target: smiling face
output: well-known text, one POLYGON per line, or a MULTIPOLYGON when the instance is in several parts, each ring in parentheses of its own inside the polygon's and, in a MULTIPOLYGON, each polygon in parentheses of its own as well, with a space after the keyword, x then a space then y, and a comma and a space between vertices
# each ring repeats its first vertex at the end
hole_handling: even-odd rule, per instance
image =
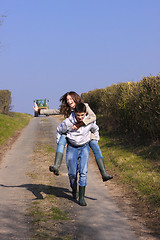
POLYGON ((66 100, 67 100, 67 104, 68 104, 70 108, 75 108, 76 106, 76 104, 73 99, 70 95, 67 95, 66 100))

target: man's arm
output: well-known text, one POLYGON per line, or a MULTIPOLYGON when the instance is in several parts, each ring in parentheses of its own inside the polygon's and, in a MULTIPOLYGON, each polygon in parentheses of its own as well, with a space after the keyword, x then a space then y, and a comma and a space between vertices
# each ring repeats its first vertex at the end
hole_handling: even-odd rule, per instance
POLYGON ((73 125, 73 123, 68 119, 70 118, 68 118, 64 120, 57 128, 56 138, 57 144, 59 140, 61 135, 66 133, 72 129, 73 125))

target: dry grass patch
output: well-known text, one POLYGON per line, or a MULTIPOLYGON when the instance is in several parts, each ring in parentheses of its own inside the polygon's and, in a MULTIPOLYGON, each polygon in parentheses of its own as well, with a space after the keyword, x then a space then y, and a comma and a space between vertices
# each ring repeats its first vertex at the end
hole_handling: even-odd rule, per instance
POLYGON ((57 189, 54 185, 54 176, 49 172, 48 167, 50 165, 51 159, 53 159, 55 154, 55 150, 51 147, 46 145, 38 144, 35 149, 32 161, 33 171, 29 174, 32 179, 31 189, 30 189, 33 193, 35 197, 32 202, 32 206, 27 209, 28 215, 32 217, 33 227, 34 230, 33 239, 39 239, 37 240, 46 239, 53 239, 70 240, 71 236, 67 234, 63 233, 63 235, 60 234, 62 225, 71 220, 67 212, 66 212, 60 208, 57 198, 57 189))

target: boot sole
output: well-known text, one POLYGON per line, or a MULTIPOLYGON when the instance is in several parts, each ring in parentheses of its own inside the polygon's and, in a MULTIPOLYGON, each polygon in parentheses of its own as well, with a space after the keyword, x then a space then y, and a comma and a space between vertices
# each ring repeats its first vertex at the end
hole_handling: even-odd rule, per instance
POLYGON ((87 206, 87 204, 85 203, 80 203, 79 201, 79 205, 82 206, 87 206))
POLYGON ((111 177, 105 178, 104 177, 103 182, 113 179, 113 176, 109 176, 111 177))
POLYGON ((49 171, 54 173, 55 175, 59 175, 59 171, 54 168, 53 166, 49 166, 49 171))

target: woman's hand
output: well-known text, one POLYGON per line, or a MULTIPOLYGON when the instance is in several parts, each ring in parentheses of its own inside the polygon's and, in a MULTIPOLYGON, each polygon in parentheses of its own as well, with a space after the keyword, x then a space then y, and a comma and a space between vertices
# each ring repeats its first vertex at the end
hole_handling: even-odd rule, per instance
POLYGON ((81 126, 85 126, 84 122, 83 121, 78 123, 77 123, 71 128, 74 130, 78 130, 81 126))
POLYGON ((37 113, 38 111, 38 105, 35 103, 33 107, 33 108, 37 113))

